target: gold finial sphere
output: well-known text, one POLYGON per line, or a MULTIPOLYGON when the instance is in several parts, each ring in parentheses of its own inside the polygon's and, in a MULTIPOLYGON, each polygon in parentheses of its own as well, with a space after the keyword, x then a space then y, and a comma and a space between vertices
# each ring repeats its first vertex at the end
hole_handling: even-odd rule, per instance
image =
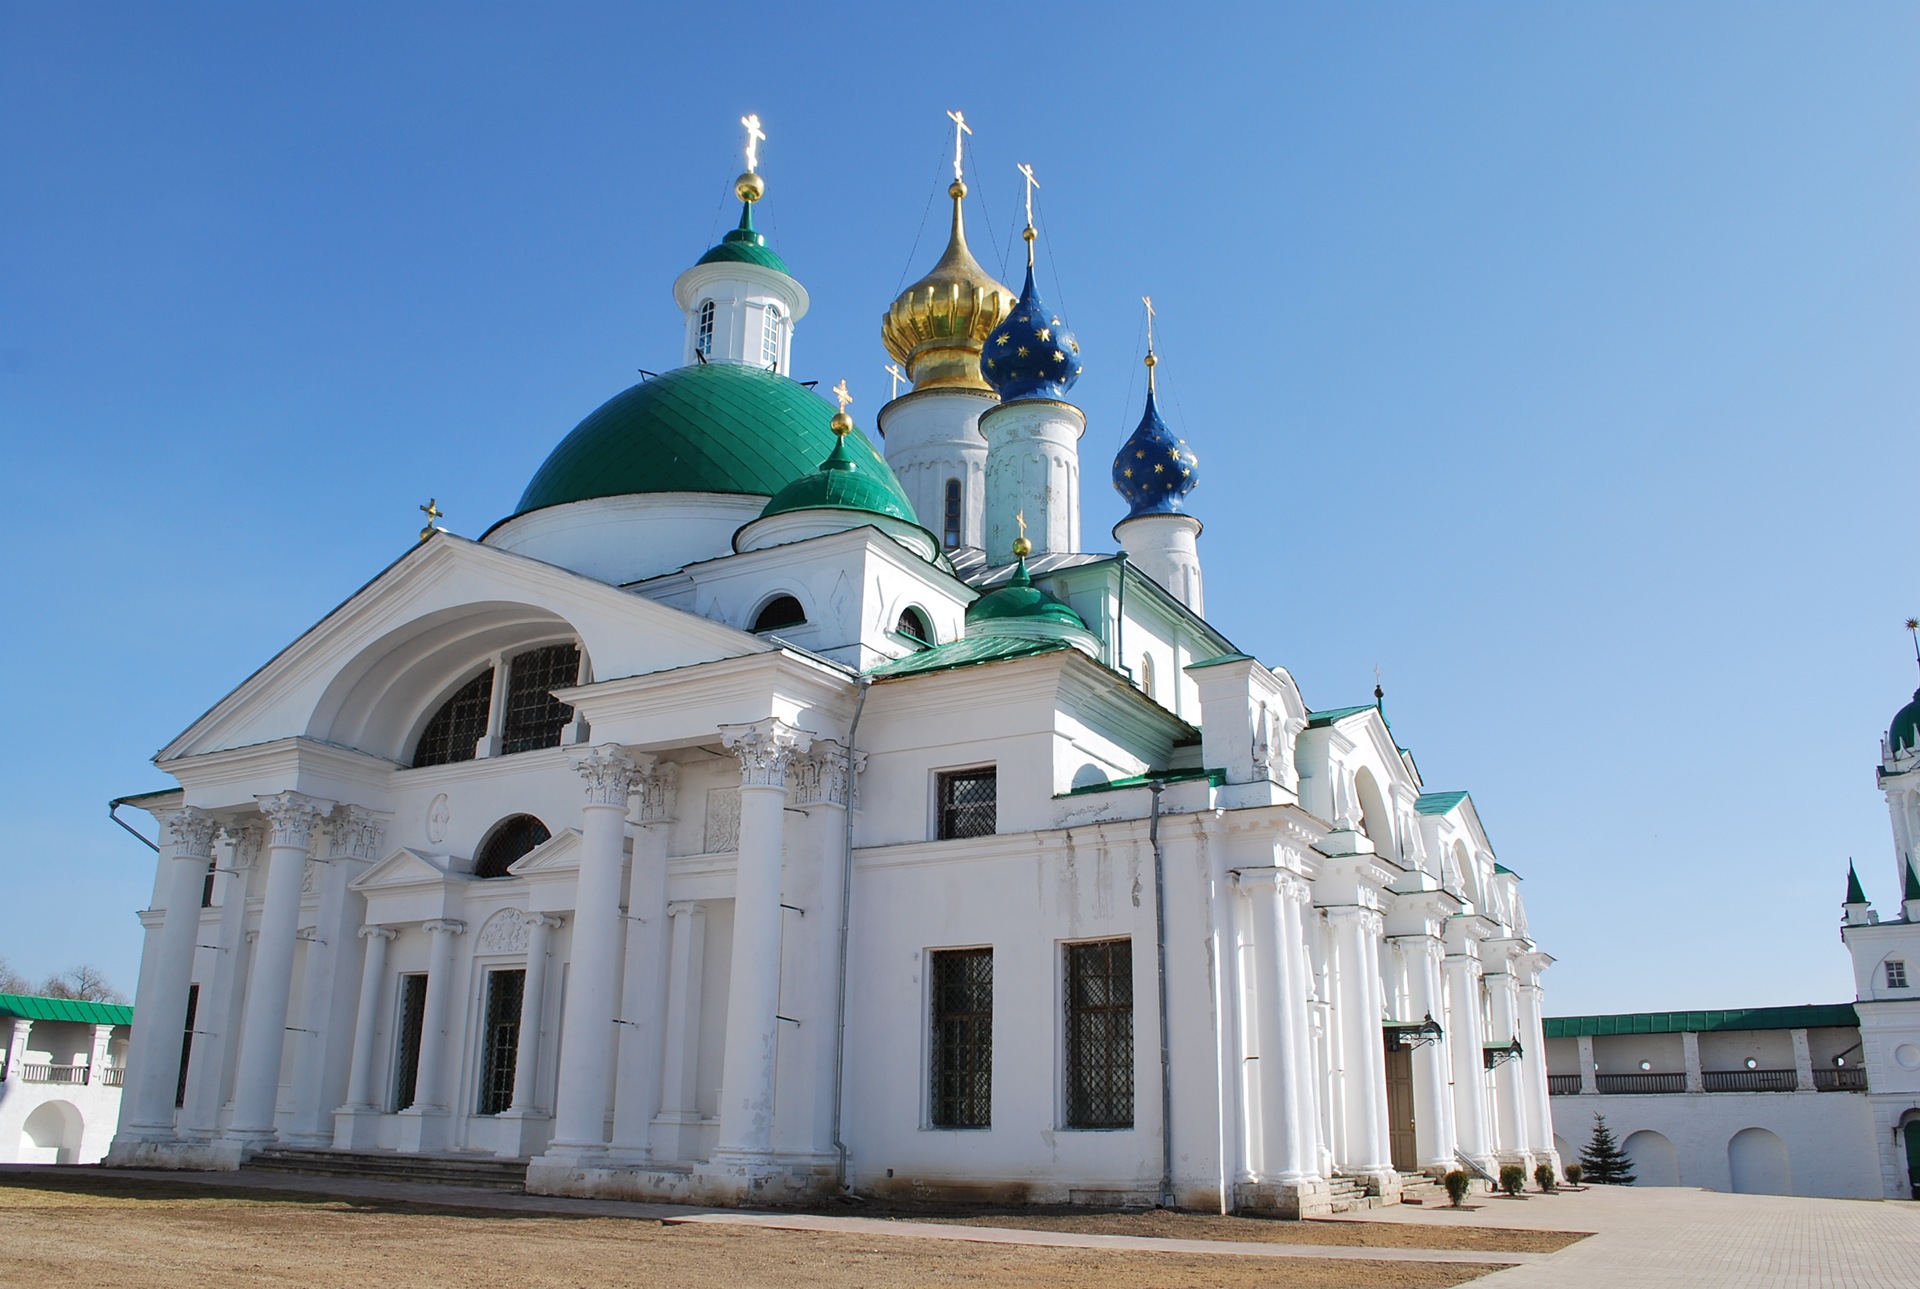
POLYGON ((1026 242, 1031 243, 1035 241, 1037 236, 1036 229, 1030 224, 1022 231, 1022 237, 1026 242))
POLYGON ((949 186, 949 194, 952 199, 959 200, 964 198, 968 192, 967 187, 963 181, 957 179, 949 186))
POLYGON ((1012 551, 1017 558, 1024 558, 1032 552, 1032 542, 1027 538, 1022 536, 1015 539, 1012 545, 1012 551))
POLYGON ((1151 369, 1157 365, 1157 356, 1151 352, 1148 352, 1144 360, 1146 366, 1151 369))
POLYGON ((854 429, 854 423, 851 417, 843 410, 834 414, 830 421, 830 428, 836 436, 844 437, 854 429))
POLYGON ((749 203, 757 202, 764 195, 765 187, 763 179, 756 173, 750 171, 741 174, 736 181, 735 190, 738 197, 743 201, 749 203))

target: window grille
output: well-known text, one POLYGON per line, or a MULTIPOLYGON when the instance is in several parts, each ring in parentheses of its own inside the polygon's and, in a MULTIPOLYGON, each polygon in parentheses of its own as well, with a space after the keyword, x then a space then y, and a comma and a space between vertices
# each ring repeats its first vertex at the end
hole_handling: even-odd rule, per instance
POLYGON ((910 607, 901 614, 896 629, 897 633, 907 637, 917 643, 930 645, 933 641, 933 632, 925 616, 919 609, 910 607))
POLYGON ((806 620, 803 606, 794 596, 782 595, 769 602, 757 615, 752 630, 757 633, 783 629, 805 624, 806 620))
POLYGON ((199 990, 199 984, 190 984, 189 989, 177 1081, 175 1107, 184 1108, 187 1086, 191 1052, 193 1041, 199 990))
POLYGON ((947 549, 957 548, 961 543, 962 485, 958 479, 949 479, 946 484, 944 500, 943 544, 947 549))
POLYGON ((494 677, 494 670, 490 667, 457 690, 430 719, 417 744, 412 764, 417 767, 463 762, 474 758, 476 745, 487 734, 494 677))
POLYGON ((1903 989, 1908 988, 1908 976, 1905 962, 1901 960, 1889 960, 1886 964, 1886 975, 1887 987, 1893 989, 1903 989))
POLYGON ((510 665, 502 743, 503 752, 509 754, 529 750, 559 746, 563 729, 573 717, 573 708, 552 697, 550 690, 576 684, 581 664, 578 646, 570 643, 536 649, 514 656, 510 665))
POLYGON ((992 949, 975 949, 931 952, 931 1073, 930 1122, 940 1128, 985 1128, 991 1124, 992 1031, 992 949))
POLYGON ((993 768, 943 774, 938 776, 938 815, 937 838, 943 840, 993 835, 997 826, 997 771, 993 768))
POLYGON ((777 370, 780 344, 780 317, 777 309, 771 305, 767 305, 763 312, 762 351, 762 362, 771 369, 777 370))
POLYGON ((700 306, 696 331, 696 352, 702 355, 710 355, 712 351, 716 308, 714 301, 706 300, 700 306))
POLYGON ((424 974, 402 975, 395 1068, 393 1108, 397 1112, 407 1109, 415 1103, 428 977, 424 974))
POLYGON ((201 896, 200 907, 204 909, 213 907, 214 884, 217 861, 210 859, 203 881, 201 896))
POLYGON ((1066 946, 1066 1118, 1069 1128, 1132 1128, 1134 1120, 1134 1026, 1131 940, 1121 939, 1066 946))
POLYGON ((496 1115, 512 1105, 525 982, 524 969, 490 971, 487 977, 487 1002, 482 1038, 482 1070, 477 1114, 496 1115))
POLYGON ((506 877, 510 865, 550 839, 550 832, 539 818, 525 814, 516 814, 496 824, 483 842, 476 857, 474 876, 483 879, 506 877))

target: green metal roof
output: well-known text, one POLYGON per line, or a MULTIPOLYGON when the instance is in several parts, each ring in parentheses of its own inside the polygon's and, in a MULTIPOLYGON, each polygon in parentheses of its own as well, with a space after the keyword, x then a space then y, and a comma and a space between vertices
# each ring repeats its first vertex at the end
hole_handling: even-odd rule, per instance
POLYGON ((840 509, 885 515, 918 525, 917 515, 890 471, 883 475, 861 465, 847 449, 845 440, 837 440, 827 459, 813 472, 793 481, 774 496, 762 511, 762 518, 789 512, 816 509, 840 509))
POLYGON ((1846 893, 1846 903, 1853 904, 1864 904, 1868 903, 1853 863, 1850 859, 1846 893))
POLYGON ((1038 655, 1073 648, 1063 640, 1002 636, 981 636, 942 644, 875 667, 868 674, 876 680, 886 680, 1038 655))
POLYGON ((134 1008, 127 1005, 26 995, 0 994, 0 1016, 38 1021, 74 1022, 89 1024, 131 1025, 134 1008))
POLYGON ((1216 787, 1225 785, 1225 770, 1192 769, 1143 774, 1074 788, 1055 797, 1068 797, 1147 786, 1154 782, 1169 784, 1205 779, 1216 787))
POLYGON ((1562 1017, 1548 1017, 1542 1022, 1546 1038, 1695 1032, 1858 1027, 1859 1019, 1853 1004, 1787 1006, 1738 1009, 1562 1017))
POLYGON ((1086 629, 1085 624, 1069 605, 1032 584, 1025 561, 1022 557, 1014 574, 1007 582, 977 599, 966 609, 965 618, 970 623, 1009 619, 1033 619, 1086 629))
POLYGON ((1520 880, 1519 875, 1509 868, 1497 862, 1494 864, 1494 872, 1499 875, 1515 876, 1516 880, 1520 880))
POLYGON ((1236 662, 1245 661, 1254 661, 1251 656, 1238 652, 1230 652, 1192 663, 1187 666, 1188 671, 1236 662))
POLYGON ((740 224, 724 236, 721 242, 703 255, 696 263, 737 262, 756 264, 791 276, 790 270, 782 258, 768 247, 764 236, 755 229, 752 220, 752 204, 744 202, 740 224))
MULTIPOLYGON (((615 396, 586 418, 556 447, 525 489, 514 514, 591 498, 663 492, 700 492, 774 496, 795 479, 814 473, 836 444, 829 425, 834 410, 795 380, 759 368, 731 363, 696 363, 640 383, 615 396)), ((848 436, 847 452, 860 469, 900 493, 898 481, 871 443, 857 431, 848 436)))
POLYGON ((1467 798, 1469 794, 1463 790, 1455 792, 1443 792, 1421 793, 1416 800, 1416 812, 1425 815, 1439 815, 1447 813, 1467 798))
POLYGON ((1308 728, 1323 727, 1363 712, 1377 710, 1375 704, 1368 703, 1356 706, 1338 708, 1309 713, 1308 728))

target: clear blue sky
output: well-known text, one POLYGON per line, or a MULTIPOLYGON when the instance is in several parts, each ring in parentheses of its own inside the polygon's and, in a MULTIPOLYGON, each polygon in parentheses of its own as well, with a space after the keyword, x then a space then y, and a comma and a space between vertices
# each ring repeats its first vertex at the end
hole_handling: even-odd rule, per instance
POLYGON ((1879 733, 1917 680, 1900 619, 1920 608, 1914 561, 1920 218, 1920 10, 1909 6, 1619 5, 831 6, 7 4, 0 4, 0 422, 5 448, 0 669, 11 678, 0 780, 0 954, 35 976, 90 960, 131 991, 152 855, 105 819, 108 798, 166 784, 148 759, 170 737, 409 545, 429 494, 468 537, 505 514, 549 448, 602 400, 680 353, 670 283, 731 220, 741 113, 766 120, 764 226, 814 298, 796 341, 797 376, 851 382, 863 425, 883 399, 880 311, 936 253, 952 106, 974 123, 975 244, 993 267, 1013 241, 1020 160, 1040 175, 1045 275, 1085 349, 1087 541, 1102 547, 1121 508, 1102 482, 1113 449, 1138 420, 1141 293, 1160 306, 1166 410, 1200 453, 1209 607, 1240 647, 1293 670, 1312 706, 1364 702, 1381 667, 1393 726, 1434 789, 1471 788, 1503 860, 1522 874, 1556 1012, 1828 1001, 1852 996, 1836 927, 1848 855, 1885 911, 1897 896, 1885 810, 1872 781, 1879 733))

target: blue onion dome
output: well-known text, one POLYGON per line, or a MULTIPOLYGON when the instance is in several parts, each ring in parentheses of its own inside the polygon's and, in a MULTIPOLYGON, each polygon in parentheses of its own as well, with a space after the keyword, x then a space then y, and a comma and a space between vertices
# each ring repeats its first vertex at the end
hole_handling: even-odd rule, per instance
POLYGON ((1890 750, 1895 754, 1920 747, 1920 689, 1917 689, 1912 700, 1897 713, 1890 725, 1888 739, 1890 750))
POLYGON ((1167 428, 1157 410, 1155 391, 1150 383, 1142 420, 1120 449, 1113 464, 1112 485, 1129 506, 1128 519, 1150 514, 1185 513, 1184 499, 1198 483, 1197 459, 1184 440, 1177 437, 1167 428))
POLYGON ((1003 401, 1032 398, 1064 399, 1082 371, 1080 351, 1076 340, 1040 297, 1035 285, 1033 267, 1029 263, 1022 292, 1012 309, 988 337, 981 356, 981 374, 1003 401))

